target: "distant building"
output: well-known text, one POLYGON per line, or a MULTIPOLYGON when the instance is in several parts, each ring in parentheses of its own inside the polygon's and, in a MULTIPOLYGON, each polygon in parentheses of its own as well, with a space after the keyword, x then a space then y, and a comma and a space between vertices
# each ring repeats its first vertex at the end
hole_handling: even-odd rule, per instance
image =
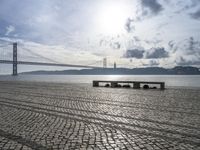
POLYGON ((114 62, 114 69, 116 69, 116 62, 114 62))

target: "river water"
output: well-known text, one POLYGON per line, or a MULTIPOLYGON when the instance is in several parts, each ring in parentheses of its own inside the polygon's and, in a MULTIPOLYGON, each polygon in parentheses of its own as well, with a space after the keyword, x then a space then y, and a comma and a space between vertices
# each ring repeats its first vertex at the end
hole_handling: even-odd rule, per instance
POLYGON ((11 76, 4 75, 0 76, 0 81, 30 81, 45 82, 49 82, 68 83, 92 83, 93 80, 116 80, 145 81, 156 81, 165 82, 167 87, 200 87, 200 75, 25 75, 11 76))

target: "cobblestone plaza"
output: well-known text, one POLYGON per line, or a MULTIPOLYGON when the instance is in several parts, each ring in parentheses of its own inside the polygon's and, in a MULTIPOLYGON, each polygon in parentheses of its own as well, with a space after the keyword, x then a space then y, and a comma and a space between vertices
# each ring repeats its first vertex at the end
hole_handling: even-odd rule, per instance
POLYGON ((27 150, 31 149, 40 150, 62 149, 101 150, 107 150, 111 149, 116 150, 124 149, 137 150, 158 150, 162 149, 171 150, 200 150, 200 94, 199 89, 178 89, 172 88, 164 90, 144 90, 104 88, 94 88, 89 84, 71 84, 28 82, 14 82, 0 81, 0 149, 11 150, 27 150))

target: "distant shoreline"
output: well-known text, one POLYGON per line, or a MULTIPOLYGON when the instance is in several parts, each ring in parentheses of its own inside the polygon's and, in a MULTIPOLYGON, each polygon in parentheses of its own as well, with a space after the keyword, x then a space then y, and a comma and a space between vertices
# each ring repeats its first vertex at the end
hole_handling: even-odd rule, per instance
POLYGON ((200 72, 198 68, 189 66, 187 67, 178 66, 173 68, 168 69, 159 67, 140 68, 126 69, 128 68, 110 68, 94 69, 90 69, 72 70, 54 71, 46 71, 42 70, 38 71, 27 72, 19 73, 22 74, 41 75, 200 75, 200 72))
POLYGON ((191 75, 195 75, 193 76, 198 75, 200 75, 200 74, 55 74, 51 73, 53 74, 45 73, 40 73, 42 74, 38 73, 39 74, 35 73, 37 74, 31 73, 19 73, 19 75, 64 75, 68 76, 72 75, 85 76, 83 75, 87 76, 87 75, 91 76, 95 75, 94 76, 96 75, 103 76, 109 75, 107 76, 112 75, 128 75, 126 76, 130 75, 134 75, 132 76, 137 75, 162 75, 160 76, 169 75, 178 75, 176 76, 181 75, 189 75, 187 76, 191 75))

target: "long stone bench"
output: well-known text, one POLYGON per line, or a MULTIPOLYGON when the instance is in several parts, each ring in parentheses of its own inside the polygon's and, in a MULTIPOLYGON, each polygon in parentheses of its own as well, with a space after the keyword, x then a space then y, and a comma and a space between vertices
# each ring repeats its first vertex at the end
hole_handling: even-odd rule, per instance
POLYGON ((163 89, 161 90, 165 89, 165 82, 156 82, 142 81, 105 81, 107 80, 103 81, 99 80, 94 80, 93 83, 93 87, 99 87, 99 84, 102 83, 108 83, 112 86, 111 87, 115 88, 113 87, 117 87, 117 85, 121 83, 124 84, 124 83, 129 84, 133 84, 133 88, 136 89, 142 88, 139 86, 142 84, 156 84, 160 85, 160 89, 163 89))

